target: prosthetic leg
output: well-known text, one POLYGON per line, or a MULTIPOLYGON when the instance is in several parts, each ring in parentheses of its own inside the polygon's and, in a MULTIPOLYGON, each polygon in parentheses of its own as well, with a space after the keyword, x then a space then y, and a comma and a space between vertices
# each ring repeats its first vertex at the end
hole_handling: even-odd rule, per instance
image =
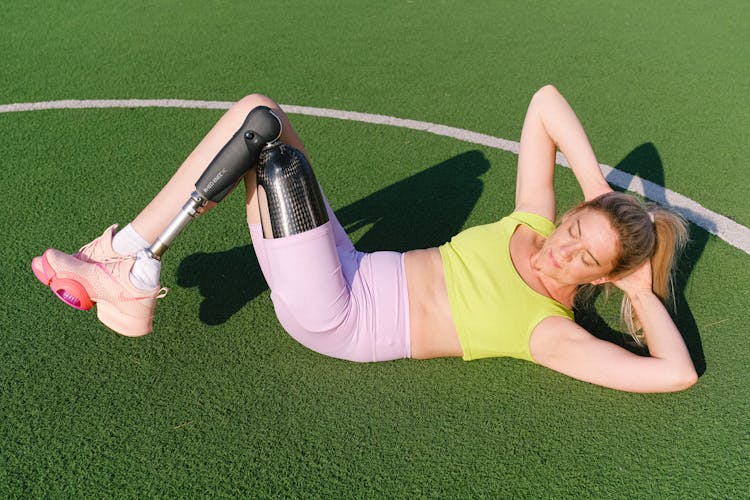
POLYGON ((101 236, 72 256, 51 248, 32 260, 32 270, 40 281, 51 288, 56 295, 68 305, 77 309, 89 310, 97 303, 97 315, 102 322, 119 333, 130 336, 139 336, 150 333, 156 299, 163 296, 161 289, 143 290, 134 286, 130 278, 137 265, 149 266, 156 263, 183 229, 202 212, 208 202, 220 202, 249 170, 257 165, 257 183, 262 187, 268 207, 261 206, 262 217, 266 222, 265 232, 273 237, 287 236, 318 227, 328 220, 325 203, 309 164, 301 152, 280 142, 281 121, 268 107, 260 106, 251 110, 244 122, 216 156, 195 184, 195 190, 177 215, 151 246, 135 259, 111 259, 107 254, 97 258, 95 252, 115 253, 111 246, 116 226, 112 226, 101 236))
POLYGON ((251 110, 243 124, 214 159, 196 183, 196 189, 177 215, 146 252, 149 257, 159 260, 182 230, 199 215, 209 201, 218 203, 229 193, 234 186, 253 166, 257 165, 258 185, 262 186, 268 200, 268 214, 264 219, 270 220, 271 228, 263 230, 275 238, 287 236, 312 229, 328 221, 328 217, 320 190, 309 163, 300 151, 279 141, 281 133, 281 120, 266 106, 260 106, 251 110))

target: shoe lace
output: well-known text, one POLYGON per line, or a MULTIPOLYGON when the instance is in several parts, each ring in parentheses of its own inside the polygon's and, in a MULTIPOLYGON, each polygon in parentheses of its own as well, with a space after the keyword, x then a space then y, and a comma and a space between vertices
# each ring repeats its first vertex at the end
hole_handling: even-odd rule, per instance
POLYGON ((77 253, 77 255, 93 255, 96 249, 100 243, 100 238, 96 238, 90 242, 85 245, 81 247, 77 253))
MULTIPOLYGON (((136 257, 132 255, 115 255, 108 257, 101 257, 96 259, 96 262, 103 264, 112 264, 120 262, 126 260, 134 259, 136 257)), ((90 250, 91 252, 87 255, 94 256, 96 249, 101 243, 101 238, 98 238, 81 247, 77 255, 86 255, 85 251, 86 252, 90 250)))
POLYGON ((134 256, 123 256, 117 255, 119 256, 106 257, 96 261, 103 264, 112 264, 130 260, 136 261, 134 256))

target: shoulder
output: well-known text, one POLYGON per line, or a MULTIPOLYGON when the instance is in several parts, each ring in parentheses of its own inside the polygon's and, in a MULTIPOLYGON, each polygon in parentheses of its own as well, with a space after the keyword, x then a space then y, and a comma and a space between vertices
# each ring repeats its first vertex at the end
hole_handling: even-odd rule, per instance
POLYGON ((505 218, 516 224, 522 224, 537 233, 545 237, 548 237, 556 227, 554 220, 547 216, 535 211, 526 211, 518 209, 505 218))
POLYGON ((519 202, 514 209, 513 214, 521 213, 524 214, 532 214, 536 216, 541 217, 553 223, 554 223, 555 212, 554 211, 554 207, 550 210, 532 203, 519 202))

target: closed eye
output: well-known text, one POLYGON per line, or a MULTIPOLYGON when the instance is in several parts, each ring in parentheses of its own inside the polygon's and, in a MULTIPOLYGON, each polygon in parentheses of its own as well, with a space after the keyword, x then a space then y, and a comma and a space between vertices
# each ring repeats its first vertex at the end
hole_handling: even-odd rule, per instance
MULTIPOLYGON (((601 266, 601 265, 597 259, 592 255, 590 251, 587 251, 591 259, 593 259, 594 263, 589 263, 585 260, 583 254, 581 258, 584 264, 588 266, 601 266)), ((577 224, 576 224, 578 231, 578 237, 580 238, 582 234, 581 228, 580 225, 580 219, 575 220, 577 224)), ((571 236, 572 234, 572 225, 571 227, 571 236)))
MULTIPOLYGON (((578 233, 580 236, 580 222, 576 221, 577 223, 576 225, 572 224, 569 227, 568 231, 570 236, 575 239, 579 239, 576 235, 574 230, 574 226, 577 226, 579 230, 578 233)), ((587 261, 584 256, 584 254, 581 254, 581 260, 584 265, 588 267, 590 267, 592 264, 588 262, 587 261)))

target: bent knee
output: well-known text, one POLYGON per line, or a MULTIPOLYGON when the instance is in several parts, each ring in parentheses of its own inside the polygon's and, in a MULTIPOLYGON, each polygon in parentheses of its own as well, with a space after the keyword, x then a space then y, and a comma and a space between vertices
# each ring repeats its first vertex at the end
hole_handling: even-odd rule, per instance
POLYGON ((267 96, 262 94, 250 94, 239 100, 233 107, 240 108, 248 112, 258 106, 266 106, 273 109, 279 109, 279 105, 274 100, 267 96))

